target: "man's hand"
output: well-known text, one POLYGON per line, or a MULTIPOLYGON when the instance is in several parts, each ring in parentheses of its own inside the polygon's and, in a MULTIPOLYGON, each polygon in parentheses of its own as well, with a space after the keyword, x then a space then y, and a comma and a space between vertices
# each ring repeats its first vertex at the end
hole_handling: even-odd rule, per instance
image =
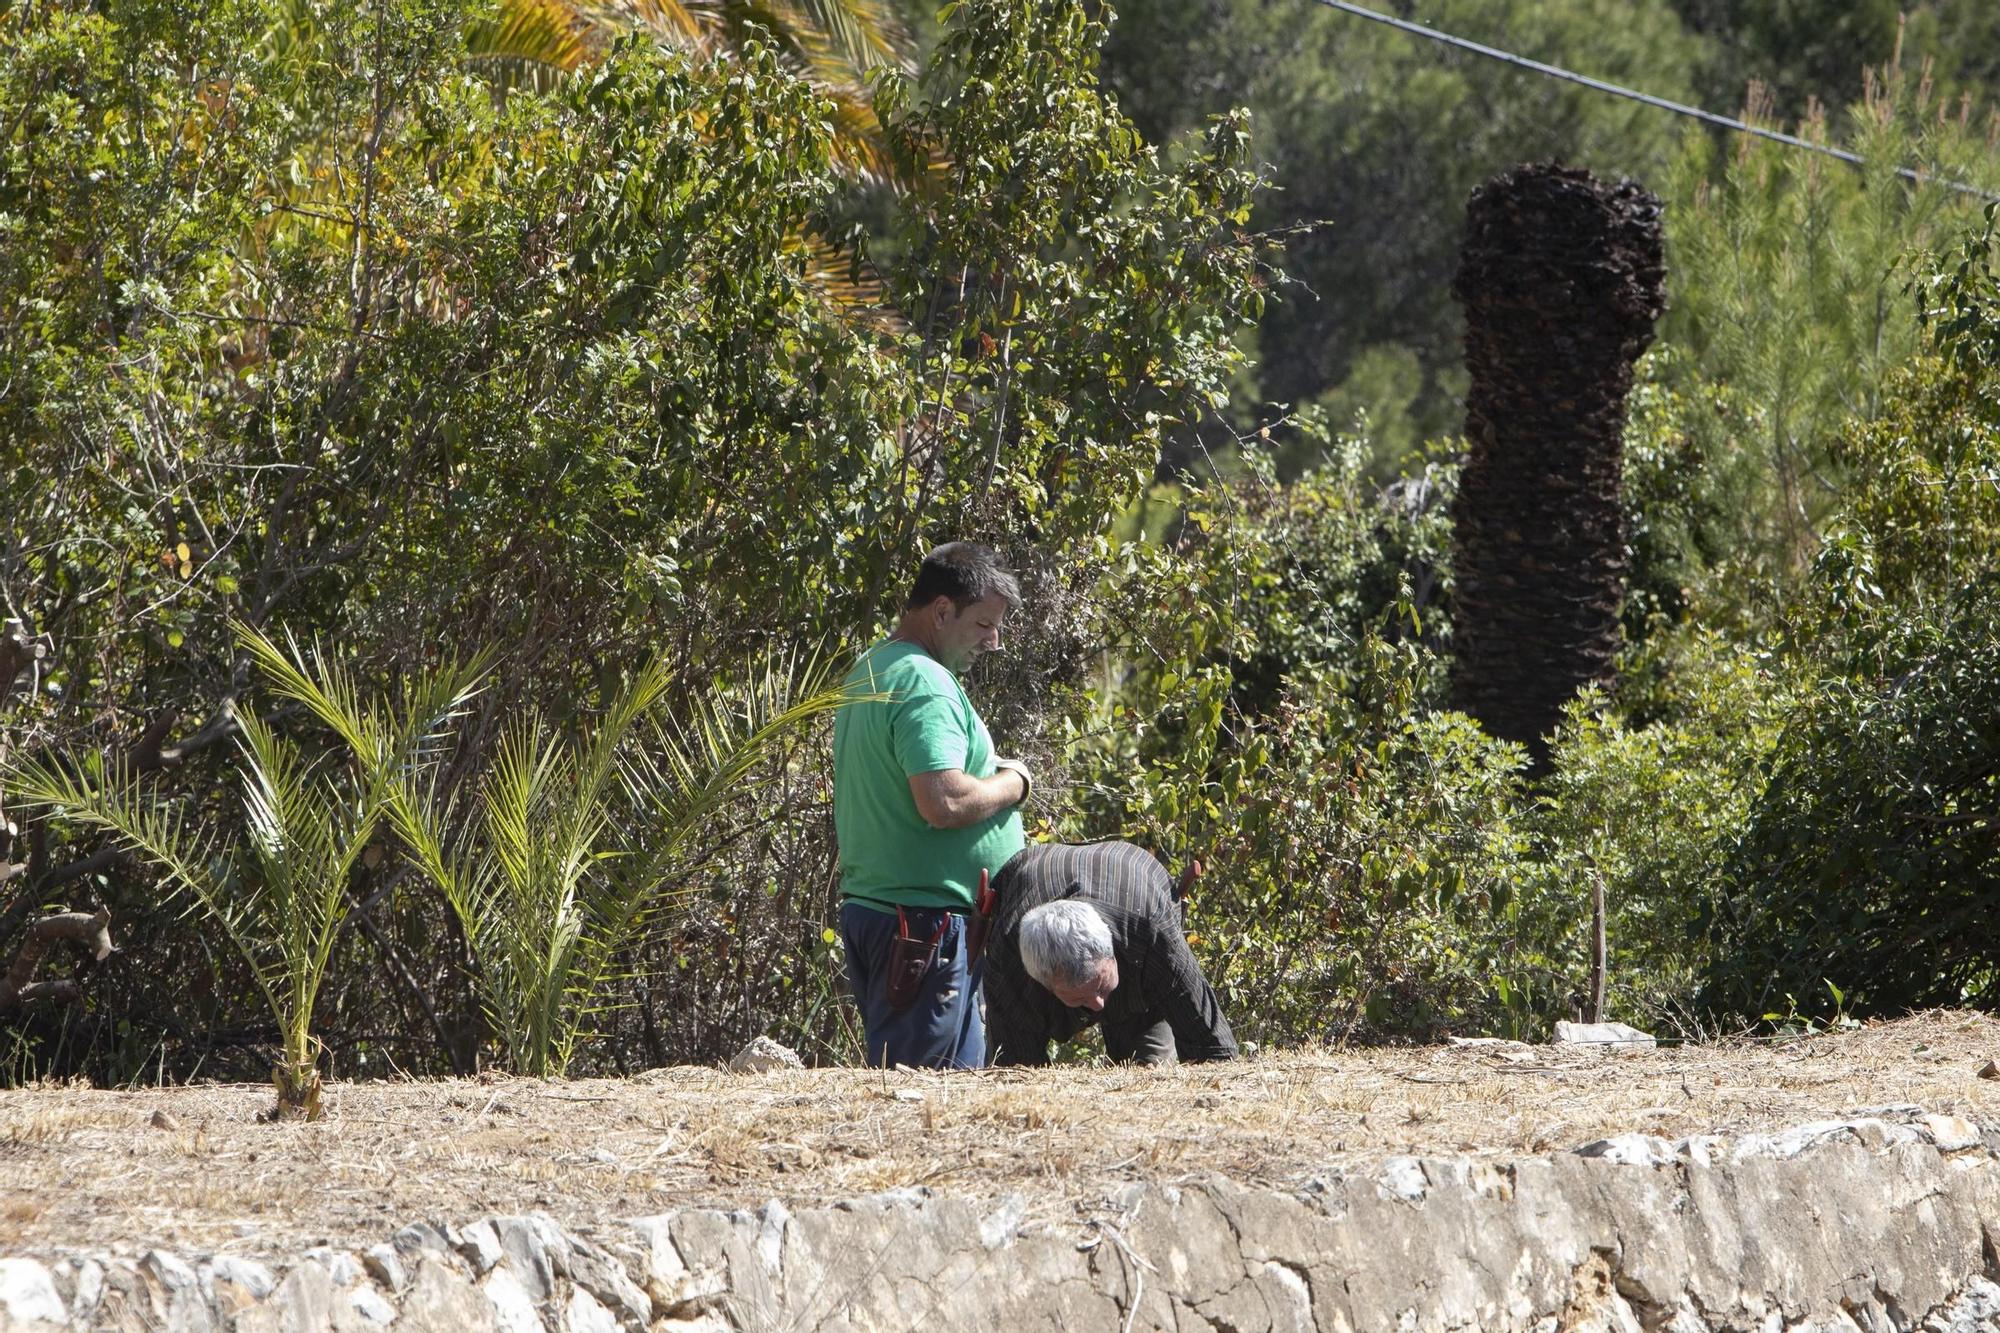
POLYGON ((912 775, 909 780, 912 797, 921 817, 931 826, 941 829, 966 828, 1014 807, 1022 802, 1031 783, 1024 769, 1016 765, 985 778, 975 778, 956 768, 912 775))
POLYGON ((996 769, 996 777, 1003 771, 1013 772, 1021 778, 1022 791, 1017 805, 1026 806, 1032 794, 1033 783, 1030 771, 1022 761, 1008 758, 999 758, 994 761, 996 769))

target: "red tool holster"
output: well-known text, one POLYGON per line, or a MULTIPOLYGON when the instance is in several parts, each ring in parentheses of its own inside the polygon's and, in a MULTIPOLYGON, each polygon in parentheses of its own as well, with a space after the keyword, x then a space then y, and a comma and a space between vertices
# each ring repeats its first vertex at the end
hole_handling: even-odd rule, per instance
POLYGON ((1204 870, 1199 859, 1190 859, 1177 880, 1173 895, 1174 901, 1179 905, 1182 927, 1185 931, 1188 911, 1188 900, 1195 884, 1204 870))
POLYGON ((990 886, 989 870, 982 868, 973 911, 966 916, 967 959, 969 968, 978 964, 983 957, 992 923, 997 910, 998 895, 990 886))

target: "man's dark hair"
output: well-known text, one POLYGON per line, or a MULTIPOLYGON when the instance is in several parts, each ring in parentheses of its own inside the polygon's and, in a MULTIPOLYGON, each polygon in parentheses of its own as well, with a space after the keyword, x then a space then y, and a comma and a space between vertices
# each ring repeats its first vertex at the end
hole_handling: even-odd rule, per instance
POLYGON ((904 609, 914 609, 927 605, 941 595, 949 597, 958 612, 974 603, 996 595, 1012 606, 1018 605, 1020 598, 1018 582, 998 551, 980 543, 961 541, 938 546, 925 556, 904 609))

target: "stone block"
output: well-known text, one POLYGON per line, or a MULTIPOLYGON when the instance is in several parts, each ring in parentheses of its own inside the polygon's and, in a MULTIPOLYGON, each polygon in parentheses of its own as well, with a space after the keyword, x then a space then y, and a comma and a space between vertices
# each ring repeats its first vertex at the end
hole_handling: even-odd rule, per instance
POLYGON ((416 1262, 408 1289, 401 1301, 397 1333, 464 1333, 496 1327, 492 1303, 456 1265, 438 1256, 425 1255, 416 1262))
POLYGON ((362 1253, 362 1262, 369 1275, 392 1293, 400 1293, 408 1281, 407 1271, 401 1254, 393 1244, 376 1244, 362 1253))
POLYGON ((489 1327, 499 1333, 546 1333, 546 1326, 539 1313, 532 1295, 509 1267, 499 1266, 488 1272, 479 1286, 493 1308, 493 1322, 489 1327))
POLYGON ((26 1258, 0 1258, 0 1316, 4 1316, 6 1327, 20 1329, 27 1333, 40 1327, 59 1328, 68 1324, 69 1311, 57 1287, 53 1273, 39 1261, 26 1258))

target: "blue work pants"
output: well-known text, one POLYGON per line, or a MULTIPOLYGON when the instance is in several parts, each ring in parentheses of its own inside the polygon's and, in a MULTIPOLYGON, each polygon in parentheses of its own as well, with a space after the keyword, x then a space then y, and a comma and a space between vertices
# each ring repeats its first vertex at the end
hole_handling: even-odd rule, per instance
POLYGON ((943 924, 934 959, 926 972, 913 1002, 900 1012, 892 1011, 887 994, 891 952, 899 932, 898 913, 848 901, 841 907, 841 929, 846 952, 848 981, 863 1020, 869 1066, 904 1064, 914 1067, 974 1069, 987 1063, 980 990, 984 961, 968 966, 965 914, 938 909, 904 908, 910 934, 926 942, 943 924))

